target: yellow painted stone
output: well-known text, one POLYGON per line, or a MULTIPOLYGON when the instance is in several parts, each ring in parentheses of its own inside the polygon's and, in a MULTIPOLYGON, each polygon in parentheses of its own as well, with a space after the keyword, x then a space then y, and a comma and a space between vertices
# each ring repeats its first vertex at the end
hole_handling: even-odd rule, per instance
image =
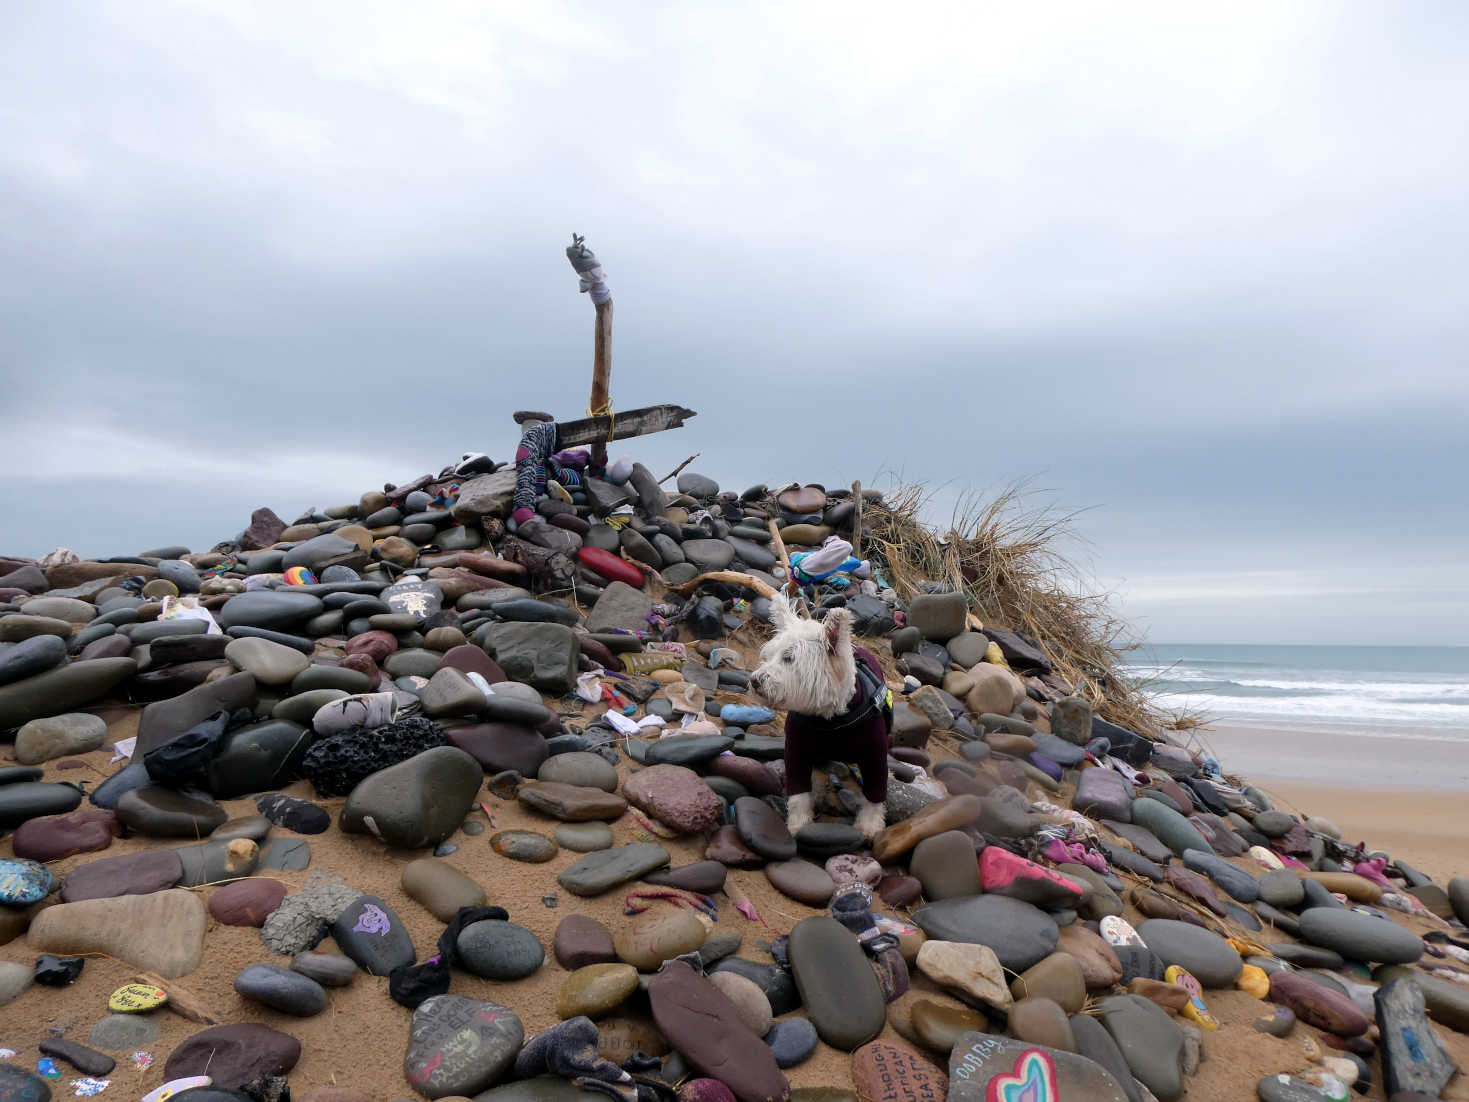
POLYGON ((134 983, 123 986, 114 991, 109 998, 108 1004, 109 1010, 118 1013, 145 1012, 162 1006, 169 1000, 166 991, 154 986, 134 983))
POLYGON ((1009 668, 1001 649, 996 642, 992 641, 987 646, 984 656, 983 661, 1006 668, 1009 668))
POLYGON ((1265 999, 1269 991, 1269 977, 1259 966, 1245 964, 1242 968, 1241 972, 1236 981, 1237 988, 1259 999, 1265 999))
POLYGON ((1206 1008, 1202 1000, 1202 989, 1195 977, 1180 965, 1170 965, 1165 972, 1165 981, 1183 988, 1189 994, 1189 1000, 1182 1010, 1182 1015, 1206 1030, 1214 1031, 1219 1028, 1219 1023, 1206 1008))

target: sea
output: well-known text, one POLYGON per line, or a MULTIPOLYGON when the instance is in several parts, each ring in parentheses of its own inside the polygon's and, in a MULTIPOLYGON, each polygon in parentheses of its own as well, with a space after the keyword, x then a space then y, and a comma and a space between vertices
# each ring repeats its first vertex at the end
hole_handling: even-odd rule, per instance
POLYGON ((1243 645, 1149 643, 1126 654, 1128 675, 1151 691, 1165 708, 1198 711, 1221 723, 1355 734, 1469 741, 1469 647, 1424 647, 1243 645))

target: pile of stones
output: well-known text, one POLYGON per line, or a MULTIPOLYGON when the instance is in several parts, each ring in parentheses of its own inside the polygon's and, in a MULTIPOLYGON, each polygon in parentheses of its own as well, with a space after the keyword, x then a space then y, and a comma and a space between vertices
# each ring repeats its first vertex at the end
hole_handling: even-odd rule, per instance
POLYGON ((901 601, 875 561, 804 589, 815 614, 845 606, 896 690, 886 829, 870 842, 853 825, 863 786, 849 763, 831 762, 816 821, 792 837, 785 825, 782 719, 748 693, 772 591, 786 582, 778 549, 815 550, 883 501, 809 484, 732 493, 691 472, 669 493, 637 463, 510 522, 514 469, 427 477, 286 523, 262 508, 238 537, 205 553, 174 546, 90 561, 60 549, 40 561, 0 557, 0 726, 14 741, 0 772, 0 999, 13 1058, 0 1061, 0 1099, 45 1099, 66 1064, 81 1095, 136 1082, 201 1101, 282 1098, 303 1051, 288 1022, 321 1014, 361 975, 386 977, 378 1019, 356 1025, 403 1048, 402 1081, 310 1086, 316 1102, 395 1096, 536 1102, 602 1095, 711 1102, 1053 1098, 1174 1102, 1206 1056, 1210 992, 1239 990, 1261 1001, 1261 1033, 1306 1035, 1300 1063, 1239 1089, 1268 1100, 1337 1098, 1381 1084, 1387 1097, 1437 1098, 1456 1070, 1438 1031, 1469 1031, 1469 878, 1440 887, 1404 862, 1344 844, 1329 821, 1292 817, 1197 753, 1109 722, 1053 670, 1046 644, 985 620, 963 595, 933 584, 901 601), (191 1011, 190 985, 218 925, 259 928, 259 956, 232 983, 258 1019, 208 1024, 130 1080, 113 1056, 158 1038, 157 1015, 191 1011), (444 928, 436 946, 417 944, 390 902, 352 887, 353 870, 311 868, 311 839, 335 831, 381 842, 407 896, 444 928), (116 957, 141 973, 51 1036, 38 1025, 49 987, 77 982, 89 955, 116 957), (544 878, 544 905, 564 912, 549 943, 486 899, 500 868, 544 878), (530 1036, 510 986, 550 968, 560 972, 554 1024, 530 1036), (849 1054, 850 1086, 790 1087, 805 1062, 833 1050, 849 1054), (730 872, 761 876, 792 922, 773 925, 730 872), (616 892, 630 913, 613 928, 577 908, 616 892), (478 845, 471 876, 444 858, 478 845), (523 826, 490 832, 495 805, 523 826), (119 837, 148 843, 107 857, 119 837))

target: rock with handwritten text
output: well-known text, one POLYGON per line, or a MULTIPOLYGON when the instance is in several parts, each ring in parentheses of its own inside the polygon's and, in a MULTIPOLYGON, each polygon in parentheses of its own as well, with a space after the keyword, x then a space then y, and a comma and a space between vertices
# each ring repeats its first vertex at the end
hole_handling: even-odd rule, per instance
POLYGON ((854 1085, 861 1102, 945 1102, 948 1086, 947 1076, 930 1059, 908 1045, 874 1040, 853 1052, 851 1066, 854 1085))
POLYGON ((452 995, 441 995, 427 999, 413 1012, 409 1045, 404 1058, 404 1077, 417 1093, 430 1100, 448 1096, 472 1096, 496 1084, 513 1062, 525 1038, 521 1021, 511 1010, 498 1004, 452 995))

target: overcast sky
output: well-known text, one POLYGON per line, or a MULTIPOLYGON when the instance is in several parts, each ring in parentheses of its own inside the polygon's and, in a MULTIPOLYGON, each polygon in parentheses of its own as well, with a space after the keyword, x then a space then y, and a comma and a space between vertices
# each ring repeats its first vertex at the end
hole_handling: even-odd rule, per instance
POLYGON ((593 313, 562 253, 572 231, 585 234, 605 265, 617 306, 612 391, 618 409, 672 400, 700 411, 688 428, 630 446, 660 476, 689 454, 720 483, 927 480, 951 498, 1029 477, 1059 509, 1080 509, 1078 553, 1143 634, 1162 642, 1469 643, 1469 394, 1465 262, 1469 252, 1469 8, 1461 3, 1196 5, 751 3, 603 4, 151 2, 12 5, 0 47, 0 552, 118 554, 179 541, 199 550, 234 535, 263 503, 287 517, 439 468, 470 449, 510 458, 516 407, 584 414, 593 313))

